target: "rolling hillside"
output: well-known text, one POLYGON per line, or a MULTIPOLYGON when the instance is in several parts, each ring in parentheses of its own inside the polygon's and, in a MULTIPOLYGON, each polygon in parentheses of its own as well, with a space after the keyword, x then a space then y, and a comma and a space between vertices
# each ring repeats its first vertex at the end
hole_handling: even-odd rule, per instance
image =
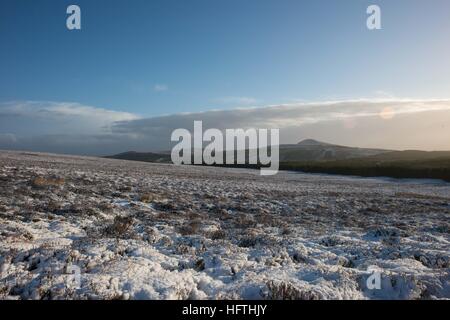
POLYGON ((126 152, 115 155, 109 156, 104 157, 106 158, 126 160, 145 162, 166 163, 171 163, 171 159, 170 154, 160 153, 143 152, 139 152, 129 151, 130 152, 126 152))
MULTIPOLYGON (((301 171, 301 172, 352 175, 370 177, 383 176, 397 178, 416 178, 439 179, 450 181, 450 151, 434 151, 430 152, 417 150, 395 151, 377 149, 357 148, 330 144, 308 139, 295 144, 280 146, 280 170, 301 171)), ((170 153, 149 153, 128 152, 108 157, 116 159, 163 163, 171 163, 170 153)), ((259 168, 260 165, 227 165, 226 166, 253 168, 259 168)))
POLYGON ((280 162, 291 161, 308 161, 331 160, 339 160, 364 157, 369 156, 378 155, 391 151, 389 150, 378 149, 358 148, 335 145, 322 142, 310 139, 306 139, 297 144, 287 145, 280 145, 280 162))
MULTIPOLYGON (((306 139, 296 144, 292 144, 280 145, 280 162, 293 161, 310 161, 333 160, 341 160, 346 159, 359 158, 367 156, 380 155, 384 153, 390 152, 390 150, 358 148, 334 145, 310 139, 306 139)), ((109 156, 107 158, 148 162, 157 162, 162 163, 164 162, 171 163, 170 153, 156 153, 148 152, 144 153, 138 152, 131 151, 115 155, 109 156)))

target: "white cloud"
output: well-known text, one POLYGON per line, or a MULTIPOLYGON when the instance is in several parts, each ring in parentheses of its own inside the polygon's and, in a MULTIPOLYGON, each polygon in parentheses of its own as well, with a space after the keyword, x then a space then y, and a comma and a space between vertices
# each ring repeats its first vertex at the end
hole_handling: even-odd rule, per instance
MULTIPOLYGON (((24 101, 20 102, 0 103, 0 148, 7 148, 26 149, 38 151, 102 154, 109 146, 113 146, 115 140, 119 145, 122 140, 130 140, 130 135, 119 137, 111 132, 111 126, 118 121, 129 121, 139 119, 137 115, 125 112, 121 112, 74 103, 33 101, 24 101)), ((125 147, 123 143, 119 148, 125 147)))
POLYGON ((155 84, 153 88, 154 91, 157 92, 161 92, 168 91, 168 89, 169 89, 167 85, 163 84, 155 84))
POLYGON ((281 143, 295 143, 303 138, 318 137, 324 140, 336 143, 375 147, 385 147, 431 149, 435 148, 450 149, 450 128, 448 124, 450 113, 450 100, 411 100, 407 99, 385 100, 372 100, 362 99, 358 100, 334 101, 277 105, 260 107, 218 110, 195 113, 176 114, 151 118, 144 118, 133 121, 116 122, 112 127, 113 132, 122 134, 133 133, 143 141, 156 137, 161 137, 160 141, 165 148, 170 147, 169 138, 172 131, 178 128, 184 128, 192 130, 194 120, 202 120, 205 128, 216 128, 220 129, 233 128, 280 128, 281 143), (422 140, 411 138, 418 135, 427 136, 430 138, 422 140), (389 118, 385 117, 387 108, 389 112, 389 118), (372 128, 370 132, 366 130, 365 126, 372 128), (320 132, 316 132, 315 128, 321 128, 320 132), (377 126, 381 131, 376 132, 377 126))
MULTIPOLYGON (((137 115, 131 113, 116 111, 73 103, 61 102, 24 101, 22 102, 10 102, 0 104, 0 123, 4 126, 8 126, 8 122, 11 118, 18 122, 33 119, 33 126, 29 130, 35 129, 39 134, 40 125, 44 122, 52 121, 52 127, 57 128, 64 127, 64 133, 72 131, 78 132, 81 128, 85 132, 100 132, 114 123, 118 121, 128 121, 138 119, 137 115)), ((47 130, 52 129, 49 126, 47 130)))
POLYGON ((202 120, 205 128, 280 128, 281 143, 294 143, 305 138, 313 138, 339 144, 366 147, 433 149, 450 149, 450 100, 373 99, 300 103, 247 108, 228 109, 191 113, 176 114, 147 118, 143 118, 131 113, 115 111, 72 103, 40 102, 21 102, 0 104, 0 148, 16 148, 40 151, 91 154, 108 154, 130 150, 142 151, 171 149, 170 135, 174 129, 181 128, 192 130, 194 120, 202 120))
POLYGON ((393 116, 405 114, 444 110, 450 110, 450 100, 348 100, 346 101, 333 101, 276 105, 261 107, 243 108, 208 111, 204 112, 176 114, 151 118, 145 118, 134 121, 119 122, 114 125, 113 129, 118 130, 148 130, 156 125, 165 127, 190 123, 196 120, 203 120, 209 127, 220 128, 230 128, 273 127, 282 128, 329 121, 342 120, 349 118, 372 117, 380 117, 383 111, 388 107, 393 112, 393 116))
POLYGON ((254 98, 250 97, 240 96, 227 96, 225 97, 221 97, 214 100, 215 103, 230 105, 239 106, 245 106, 254 105, 258 103, 258 100, 254 98))

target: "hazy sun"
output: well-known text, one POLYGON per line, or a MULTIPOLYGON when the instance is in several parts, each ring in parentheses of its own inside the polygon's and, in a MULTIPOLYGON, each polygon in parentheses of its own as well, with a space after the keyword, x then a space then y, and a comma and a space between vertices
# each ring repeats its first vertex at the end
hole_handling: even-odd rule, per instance
POLYGON ((389 120, 393 118, 394 118, 395 114, 395 110, 389 107, 385 107, 385 108, 381 110, 379 114, 380 118, 381 118, 385 120, 389 120))

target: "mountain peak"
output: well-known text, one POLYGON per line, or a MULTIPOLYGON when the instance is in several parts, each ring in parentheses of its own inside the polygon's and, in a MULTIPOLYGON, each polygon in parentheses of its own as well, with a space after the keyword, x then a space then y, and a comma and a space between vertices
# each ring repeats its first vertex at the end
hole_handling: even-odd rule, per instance
POLYGON ((330 144, 326 143, 312 139, 305 139, 301 141, 296 145, 305 146, 321 146, 328 145, 330 144))

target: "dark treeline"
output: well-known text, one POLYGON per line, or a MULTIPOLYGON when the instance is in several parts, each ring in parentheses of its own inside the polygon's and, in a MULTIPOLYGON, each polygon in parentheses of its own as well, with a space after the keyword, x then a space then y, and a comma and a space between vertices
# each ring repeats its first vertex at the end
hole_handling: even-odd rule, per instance
POLYGON ((441 179, 450 182, 450 168, 437 168, 411 167, 398 165, 386 166, 381 165, 379 166, 375 165, 367 166, 350 166, 338 165, 340 166, 314 164, 302 165, 291 163, 280 163, 280 170, 285 170, 300 171, 310 173, 323 173, 334 174, 351 175, 367 177, 380 177, 382 176, 396 178, 432 179, 441 179))
MULTIPOLYGON (((344 160, 298 161, 281 161, 279 165, 280 170, 298 171, 308 173, 319 173, 349 175, 368 177, 378 177, 382 176, 396 178, 437 179, 441 179, 450 182, 450 157, 445 153, 428 153, 409 151, 404 152, 397 152, 382 154, 382 155, 348 159, 344 160)), ((150 162, 160 162, 171 163, 170 154, 139 153, 133 152, 128 152, 111 157, 111 158, 150 162)), ((234 164, 213 165, 219 167, 228 167, 239 168, 260 169, 262 164, 250 164, 248 150, 245 150, 245 160, 246 164, 236 164, 236 159, 234 164)), ((193 154, 191 154, 191 163, 194 162, 193 154)), ((237 159, 237 152, 235 151, 234 158, 237 159)))
MULTIPOLYGON (((342 161, 306 162, 281 162, 279 166, 279 170, 296 171, 310 173, 322 173, 331 174, 350 175, 366 177, 383 177, 402 178, 425 179, 440 179, 450 182, 450 159, 438 161, 419 162, 397 161, 394 163, 373 163, 369 162, 365 163, 363 159, 357 160, 342 161)), ((221 167, 245 168, 250 169, 260 169, 262 166, 258 164, 231 164, 215 165, 221 167)))

